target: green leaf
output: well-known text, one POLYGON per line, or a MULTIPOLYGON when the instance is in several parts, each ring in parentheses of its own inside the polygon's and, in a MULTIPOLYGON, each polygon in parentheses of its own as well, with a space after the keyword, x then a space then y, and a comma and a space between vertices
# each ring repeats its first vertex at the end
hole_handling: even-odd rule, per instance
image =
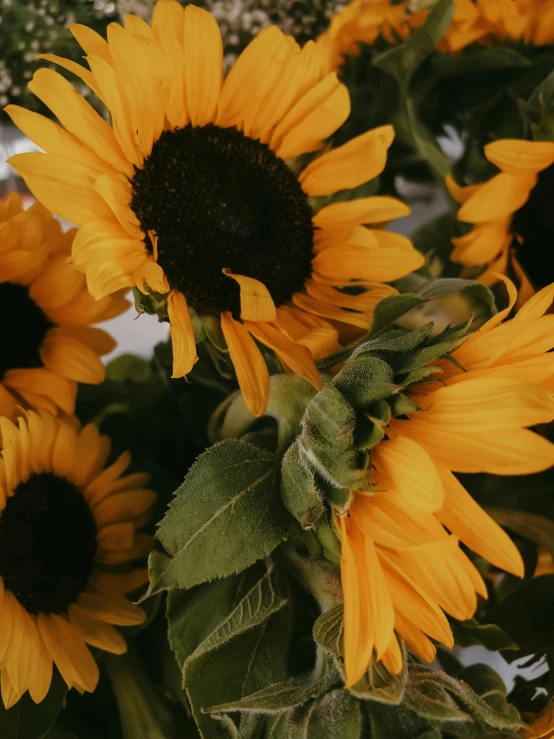
POLYGON ((106 379, 117 382, 128 382, 137 383, 148 382, 152 376, 152 369, 149 361, 135 355, 129 354, 122 354, 107 364, 106 371, 106 379))
POLYGON ((493 293, 486 285, 480 282, 473 280, 457 278, 443 278, 429 281, 418 290, 418 296, 426 300, 437 300, 445 298, 460 292, 468 293, 471 297, 485 304, 492 316, 497 312, 493 293))
POLYGON ((453 621, 452 625, 455 636, 455 644, 461 647, 468 647, 476 645, 481 645, 490 651, 511 650, 519 650, 518 646, 497 624, 483 624, 474 619, 470 619, 465 621, 453 621))
POLYGON ((311 710, 307 728, 306 739, 361 739, 362 735, 362 717, 359 703, 345 690, 341 689, 329 692, 317 699, 311 710))
POLYGON ((385 704, 367 702, 364 706, 368 714, 371 727, 370 739, 442 739, 442 731, 404 706, 392 706, 385 704))
POLYGON ((302 432, 299 438, 299 449, 304 458, 328 485, 332 495, 333 488, 338 491, 359 485, 362 481, 362 472, 359 467, 357 451, 354 446, 355 414, 351 406, 336 388, 326 385, 314 398, 308 406, 302 420, 302 432))
POLYGON ((362 344, 352 353, 352 359, 357 358, 362 354, 369 352, 384 352, 394 354, 408 352, 416 348, 426 340, 431 334, 433 327, 433 323, 429 322, 423 326, 410 330, 399 328, 389 331, 376 338, 362 344))
POLYGON ((343 605, 339 604, 330 609, 317 618, 313 628, 313 634, 315 642, 332 656, 334 657, 338 666, 343 670, 343 605))
POLYGON ((440 79, 479 72, 483 72, 491 70, 499 70, 523 68, 531 65, 530 60, 515 50, 504 46, 493 46, 482 48, 473 48, 460 55, 452 55, 440 54, 434 57, 431 62, 435 76, 440 79))
POLYGON ((403 294, 390 296, 380 301, 375 308, 371 328, 369 334, 369 338, 375 338, 379 336, 392 326, 401 317, 414 308, 425 302, 423 298, 414 294, 403 294))
POLYGON ((539 653, 554 647, 554 630, 551 626, 554 622, 554 575, 546 574, 520 583, 505 597, 501 601, 486 612, 483 618, 484 622, 497 624, 502 629, 517 643, 520 649, 519 653, 513 657, 509 654, 505 655, 507 660, 512 660, 516 658, 539 653))
MULTIPOLYGON (((423 368, 427 368, 427 365, 444 356, 455 349, 463 343, 468 338, 464 336, 451 341, 447 341, 422 348, 410 353, 409 358, 399 360, 395 365, 395 371, 404 374, 419 370, 423 368)), ((406 383, 409 384, 414 381, 416 377, 420 378, 426 377, 425 373, 419 376, 413 375, 411 380, 406 383)), ((436 370, 430 368, 429 374, 436 370)))
POLYGON ((345 690, 336 690, 328 693, 320 698, 297 707, 275 717, 269 717, 267 724, 265 739, 360 739, 362 729, 362 718, 359 703, 345 690))
POLYGON ((374 65, 396 78, 402 87, 406 89, 415 72, 433 51, 451 23, 454 13, 454 0, 439 0, 430 13, 426 21, 420 28, 413 32, 405 43, 392 47, 377 57, 374 61, 374 65))
MULTIPOLYGON (((275 419, 278 426, 278 449, 282 452, 300 432, 300 424, 302 416, 307 405, 315 395, 317 391, 303 379, 291 373, 276 374, 270 377, 270 395, 268 405, 264 415, 275 419)), ((223 439, 241 437, 250 430, 253 425, 259 423, 259 419, 255 418, 248 409, 242 395, 238 393, 224 409, 224 415, 220 428, 213 434, 213 438, 223 439)))
POLYGON ((0 698, 0 738, 5 739, 40 739, 48 734, 62 708, 67 691, 66 685, 56 669, 53 675, 51 686, 47 695, 41 703, 35 704, 27 693, 10 709, 6 710, 0 698))
MULTIPOLYGON (((466 682, 454 678, 440 671, 416 664, 410 664, 406 691, 405 706, 433 724, 446 724, 448 733, 475 737, 484 736, 492 730, 497 730, 507 737, 517 737, 521 722, 516 709, 507 703, 505 692, 503 700, 499 700, 500 679, 492 669, 485 665, 480 665, 481 675, 480 681, 475 680, 475 684, 481 694, 477 692, 466 682)), ((474 670, 467 675, 476 678, 474 670)))
POLYGON ((542 516, 535 514, 517 510, 487 507, 487 511, 501 526, 510 528, 514 532, 535 542, 546 549, 554 556, 554 522, 542 516))
POLYGON ((299 451, 298 440, 289 447, 282 461, 281 474, 281 496, 285 507, 292 516, 297 519, 304 528, 314 528, 316 523, 325 513, 325 508, 322 499, 322 495, 317 486, 314 474, 299 451))
POLYGON ((391 675, 382 663, 373 659, 369 666, 365 675, 351 689, 352 694, 361 699, 394 705, 399 705, 402 701, 404 696, 407 677, 407 655, 404 648, 404 661, 402 671, 397 675, 391 675))
MULTIPOLYGON (((346 363, 333 380, 333 384, 354 408, 364 408, 376 401, 387 397, 393 393, 397 387, 393 381, 393 374, 389 365, 381 359, 371 356, 357 356, 346 363)), ((364 350, 361 346, 356 354, 364 350)))
POLYGON ((213 446, 198 458, 179 489, 158 529, 157 539, 164 551, 153 551, 149 558, 150 588, 149 594, 172 588, 189 588, 197 584, 239 572, 266 556, 287 536, 288 516, 281 503, 279 494, 278 465, 275 457, 244 441, 227 440, 213 446))
POLYGON ((236 701, 213 706, 205 710, 212 713, 239 711, 251 711, 272 714, 300 705, 311 699, 324 693, 334 685, 342 683, 341 676, 334 663, 324 652, 319 652, 314 670, 307 676, 272 685, 255 693, 243 697, 236 701))
POLYGON ((219 648, 234 638, 262 624, 275 613, 281 610, 288 602, 288 598, 283 589, 283 585, 274 568, 271 568, 248 592, 235 607, 199 645, 192 654, 187 657, 183 668, 185 675, 189 664, 202 655, 219 648))
MULTIPOLYGON (((465 668, 457 678, 468 684, 478 696, 498 714, 506 718, 506 723, 502 725, 491 724, 489 720, 490 714, 484 712, 485 724, 497 728, 511 728, 516 729, 522 724, 517 709, 508 703, 506 686, 502 678, 487 664, 473 664, 465 668)), ((476 712, 474 716, 478 721, 480 714, 476 712)))
POLYGON ((373 62, 374 66, 386 72, 397 80, 399 87, 399 98, 398 109, 391 118, 399 138, 412 146, 425 159, 440 185, 444 186, 444 177, 451 170, 448 161, 440 148, 434 135, 420 118, 410 83, 414 74, 432 52, 451 22, 454 12, 454 0, 439 0, 430 13, 422 26, 410 35, 406 42, 394 46, 376 57, 373 62))
POLYGON ((288 679, 287 662, 291 626, 287 595, 283 590, 283 583, 275 570, 271 569, 242 599, 224 621, 219 624, 184 662, 184 683, 201 736, 205 739, 228 738, 229 734, 223 723, 203 712, 211 705, 239 700, 243 696, 256 692, 270 685, 288 679))
POLYGON ((170 645, 181 671, 186 660, 209 635, 225 620, 243 598, 254 586, 259 587, 260 578, 264 575, 263 564, 258 564, 243 573, 200 585, 191 591, 173 590, 168 593, 167 598, 166 616, 168 624, 168 636, 170 645))
POLYGON ((106 655, 104 661, 105 667, 111 681, 118 707, 123 739, 135 739, 139 737, 148 737, 148 739, 178 739, 182 737, 186 718, 184 713, 175 711, 175 706, 170 703, 162 692, 149 678, 133 650, 123 655, 106 655))

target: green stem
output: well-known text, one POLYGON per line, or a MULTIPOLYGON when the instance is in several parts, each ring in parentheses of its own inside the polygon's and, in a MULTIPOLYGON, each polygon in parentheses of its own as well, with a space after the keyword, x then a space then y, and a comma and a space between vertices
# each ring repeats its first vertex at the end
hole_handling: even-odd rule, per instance
POLYGON ((131 647, 129 652, 120 656, 106 655, 104 663, 113 688, 118 706, 124 739, 181 739, 183 735, 183 727, 161 692, 148 678, 135 652, 131 647))

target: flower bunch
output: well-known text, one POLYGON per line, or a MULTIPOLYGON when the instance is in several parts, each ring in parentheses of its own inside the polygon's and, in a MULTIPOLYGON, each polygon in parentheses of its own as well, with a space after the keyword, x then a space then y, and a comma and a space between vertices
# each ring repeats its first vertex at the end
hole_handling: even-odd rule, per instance
POLYGON ((548 256, 554 231, 550 202, 554 180, 554 38, 550 0, 444 0, 410 3, 376 0, 330 3, 213 2, 207 9, 174 0, 157 0, 151 16, 126 11, 102 33, 78 22, 68 26, 80 50, 66 58, 43 48, 27 88, 38 108, 8 104, 6 114, 36 148, 8 160, 34 201, 27 207, 15 191, 0 202, 0 305, 5 334, 0 362, 0 725, 3 739, 109 736, 280 739, 552 736, 552 668, 554 588, 554 442, 554 277, 548 256), (104 361, 117 348, 106 320, 131 321, 130 296, 141 327, 148 313, 167 327, 166 339, 141 357, 126 353, 104 361), (471 661, 464 648, 477 645, 540 669, 518 674, 511 689, 490 665, 471 661))

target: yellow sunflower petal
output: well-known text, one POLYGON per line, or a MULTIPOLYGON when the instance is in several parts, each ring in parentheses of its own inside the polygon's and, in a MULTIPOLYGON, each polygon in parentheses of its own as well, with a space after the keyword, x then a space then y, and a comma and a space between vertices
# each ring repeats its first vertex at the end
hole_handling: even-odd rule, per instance
POLYGON ((466 381, 440 388, 434 392, 427 402, 420 398, 422 406, 428 406, 422 414, 424 423, 442 425, 467 433, 472 432, 482 433, 534 425, 548 422, 554 418, 554 399, 551 393, 541 387, 511 379, 498 377, 499 378, 467 379, 466 381))
POLYGON ((8 105, 4 109, 18 128, 40 148, 52 154, 80 161, 101 173, 106 170, 106 163, 92 150, 83 144, 71 133, 44 116, 16 105, 8 105))
POLYGON ((79 612, 89 617, 105 623, 120 626, 133 626, 143 623, 146 617, 145 612, 139 607, 132 603, 124 597, 116 594, 112 595, 88 592, 78 595, 77 601, 77 605, 79 612))
POLYGON ((322 388, 322 381, 308 348, 287 338, 281 331, 267 324, 256 323, 245 321, 245 328, 259 341, 277 353, 291 370, 311 384, 318 390, 322 388))
POLYGON ((269 373, 264 359, 259 349, 246 327, 233 319, 230 313, 222 313, 221 318, 221 326, 237 376, 238 381, 246 403, 251 412, 255 417, 263 414, 266 408, 269 397, 269 373))
POLYGON ((102 58, 106 61, 111 64, 112 60, 108 44, 97 32, 87 26, 80 24, 74 23, 68 25, 69 30, 77 41, 81 46, 87 55, 96 55, 102 58))
POLYGON ((387 196, 376 196, 374 197, 363 198, 341 203, 334 203, 323 208, 313 217, 314 224, 321 229, 337 229, 343 227, 353 227, 357 225, 376 223, 382 223, 408 215, 411 211, 409 207, 397 199, 387 196))
POLYGON ((524 567, 522 558, 517 548, 509 537, 487 513, 478 505, 452 473, 443 469, 439 469, 445 492, 443 508, 437 514, 442 523, 468 546, 491 563, 520 577, 524 576, 524 567))
POLYGON ((173 378, 186 376, 191 370, 197 360, 195 337, 185 297, 177 291, 171 291, 167 303, 173 351, 173 378))
POLYGON ((133 173, 132 167, 123 155, 111 128, 62 75, 52 70, 44 68, 36 71, 28 86, 31 91, 56 115, 62 125, 80 141, 84 147, 89 147, 95 152, 105 158, 107 172, 112 167, 126 175, 132 177, 133 173))
POLYGON ((238 274, 233 274, 229 269, 223 268, 223 273, 230 278, 234 279, 239 285, 240 289, 240 297, 241 311, 240 316, 243 320, 261 322, 270 322, 276 320, 276 310, 274 302, 268 289, 263 283, 253 278, 238 274))
POLYGON ((382 468, 387 472, 391 479, 398 495, 407 497, 411 503, 425 512, 431 513, 440 509, 443 503, 443 494, 442 484, 435 464, 425 449, 411 439, 399 435, 392 439, 383 442, 376 448, 374 462, 378 471, 382 468))
POLYGON ((105 379, 105 369, 97 353, 77 339, 67 336, 63 336, 59 335, 47 335, 44 340, 40 349, 40 356, 45 367, 63 376, 78 382, 93 384, 100 384, 105 379))
POLYGON ((554 164, 554 143, 549 141, 529 141, 514 139, 504 139, 487 144, 484 148, 487 159, 504 171, 513 174, 520 174, 537 173, 554 164))
POLYGON ((68 611, 69 619, 71 624, 84 640, 88 644, 92 646, 114 654, 121 654, 127 651, 127 645, 123 636, 117 629, 110 625, 87 615, 75 604, 70 604, 68 611))
POLYGON ((423 593, 414 581, 382 550, 378 548, 378 554, 387 579, 387 583, 395 610, 411 620, 415 626, 431 637, 451 648, 453 647, 454 640, 451 628, 445 615, 435 602, 423 593))
POLYGON ((436 653, 436 649, 432 642, 427 638, 422 630, 417 628, 402 612, 395 611, 395 629, 417 655, 426 662, 431 662, 435 659, 436 653))
POLYGON ((554 297, 554 283, 540 290, 525 303, 520 309, 513 320, 517 323, 524 320, 535 320, 543 316, 551 308, 554 297))
POLYGON ((394 675, 398 674, 402 671, 403 665, 403 656, 396 635, 393 633, 392 637, 386 652, 383 655, 381 660, 383 664, 390 673, 394 675))
POLYGON ((225 79, 219 100, 216 124, 223 127, 234 126, 242 130, 247 120, 254 126, 255 115, 251 113, 256 111, 259 101, 259 88, 266 92, 266 77, 269 69, 274 68, 280 70, 282 64, 288 56, 290 45, 283 33, 275 25, 262 30, 240 55, 225 79))
POLYGON ((554 465, 554 445, 543 437, 527 429, 496 430, 492 433, 481 433, 473 432, 464 434, 444 426, 426 424, 416 418, 407 422, 404 434, 408 433, 426 448, 437 464, 455 472, 476 473, 486 472, 499 475, 522 475, 531 474, 548 469, 554 465))
POLYGON ((92 219, 110 219, 111 211, 93 188, 97 173, 89 167, 81 163, 58 156, 36 152, 12 156, 9 162, 24 180, 37 199, 49 210, 67 221, 80 225, 92 219))
POLYGON ((61 67, 78 77, 99 98, 101 102, 105 104, 106 102, 103 98, 99 88, 96 83, 94 76, 89 69, 69 59, 64 58, 54 54, 40 54, 35 58, 38 59, 44 60, 61 67))
POLYGON ((339 82, 337 76, 333 73, 328 75, 317 85, 308 92, 287 114, 277 126, 271 140, 271 148, 275 150, 278 156, 285 159, 319 149, 323 141, 338 129, 350 115, 350 98, 346 87, 339 82))
POLYGON ((311 196, 329 195, 344 189, 351 189, 371 180, 380 174, 384 169, 387 158, 387 152, 394 138, 394 130, 392 126, 386 125, 372 130, 353 139, 347 143, 335 149, 330 150, 310 163, 301 174, 299 179, 305 192, 311 196))
POLYGON ((365 567, 363 537, 352 521, 346 521, 346 517, 341 517, 341 577, 344 600, 344 654, 346 674, 346 689, 357 683, 367 670, 373 651, 374 639, 371 606, 369 599, 369 574, 365 567))
POLYGON ((186 5, 185 10, 184 37, 183 43, 184 53, 185 85, 187 106, 192 126, 204 126, 214 120, 221 89, 223 76, 223 52, 221 36, 218 24, 210 13, 193 5, 186 5))
POLYGON ((519 175, 501 172, 482 185, 479 190, 470 197, 462 206, 458 212, 458 219, 470 223, 480 223, 505 218, 514 213, 526 203, 532 190, 536 184, 538 177, 534 174, 519 175))

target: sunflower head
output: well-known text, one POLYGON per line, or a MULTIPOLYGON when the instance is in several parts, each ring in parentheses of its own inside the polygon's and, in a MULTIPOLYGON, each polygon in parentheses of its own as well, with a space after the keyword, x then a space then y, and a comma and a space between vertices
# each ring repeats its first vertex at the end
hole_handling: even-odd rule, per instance
POLYGON ((0 668, 1 693, 5 707, 9 708, 27 691, 37 704, 49 693, 54 664, 69 688, 74 687, 81 692, 94 690, 98 679, 98 668, 87 645, 118 654, 126 650, 125 639, 115 627, 141 624, 146 614, 124 596, 147 581, 146 569, 132 569, 133 564, 149 552, 150 536, 136 532, 144 523, 155 495, 143 486, 150 476, 140 473, 123 475, 131 459, 126 452, 109 466, 105 466, 110 450, 110 443, 93 424, 80 429, 45 412, 30 411, 16 424, 0 417, 1 458, 0 469, 0 668))
POLYGON ((464 236, 453 239, 454 248, 452 260, 472 270, 487 267, 493 271, 515 277, 520 284, 519 306, 538 288, 542 288, 554 280, 549 261, 544 259, 544 246, 553 242, 554 226, 550 205, 552 189, 554 185, 554 143, 550 141, 533 141, 508 139, 496 141, 484 147, 485 157, 498 168, 498 173, 483 183, 460 187, 449 176, 447 183, 452 195, 461 204, 457 219, 472 226, 464 236))
POLYGON ((410 2, 393 2, 393 0, 353 0, 332 17, 328 29, 318 37, 317 42, 328 69, 338 71, 343 65, 346 57, 350 55, 357 56, 360 52, 360 44, 373 45, 379 38, 390 44, 394 44, 406 38, 414 27, 420 26, 426 16, 426 11, 411 13, 410 2))
POLYGON ((79 76, 105 102, 113 125, 106 124, 59 74, 45 69, 37 71, 29 87, 55 113, 63 127, 11 105, 7 113, 46 153, 18 155, 11 160, 36 196, 63 217, 82 226, 73 245, 73 264, 85 274, 91 294, 98 300, 126 287, 165 296, 165 310, 171 325, 175 378, 188 374, 197 359, 194 334, 188 308, 219 322, 242 390, 251 410, 259 416, 267 405, 270 378, 259 344, 277 353, 284 369, 293 371, 319 388, 320 378, 313 361, 336 350, 340 327, 348 325, 367 330, 373 305, 393 289, 384 285, 423 265, 423 258, 405 237, 383 230, 384 222, 409 212, 403 204, 387 196, 329 202, 330 196, 368 182, 382 172, 394 134, 390 125, 369 132, 336 149, 326 149, 326 140, 344 123, 350 112, 349 94, 334 73, 326 73, 319 49, 312 42, 301 47, 274 26, 264 30, 248 46, 225 78, 223 72, 223 49, 220 31, 212 15, 189 4, 184 10, 175 0, 158 0, 150 26, 129 14, 124 25, 110 24, 106 40, 78 24, 71 29, 87 55, 88 69, 46 56, 79 76), (358 288, 354 293, 341 290, 345 286, 358 288))
POLYGON ((78 382, 99 383, 104 379, 104 370, 100 356, 114 349, 115 343, 109 335, 90 325, 117 315, 129 306, 122 296, 114 295, 96 301, 89 295, 84 277, 68 263, 75 231, 62 232, 61 226, 41 204, 36 203, 25 211, 19 195, 13 192, 0 207, 0 310, 2 315, 11 317, 5 328, 5 346, 0 355, 0 414, 12 418, 18 405, 44 408, 55 414, 59 409, 69 414, 73 413, 78 382))
POLYGON ((344 653, 347 687, 358 683, 372 659, 381 660, 390 672, 399 673, 403 662, 398 636, 423 660, 432 661, 436 653, 431 638, 451 647, 453 637, 445 614, 462 621, 474 616, 478 595, 487 598, 487 587, 460 542, 495 567, 522 577, 523 560, 509 537, 467 492, 455 473, 486 473, 502 475, 525 475, 546 470, 554 464, 554 444, 528 428, 553 420, 554 316, 546 315, 554 295, 554 285, 536 294, 512 320, 505 320, 516 300, 515 288, 507 281, 510 304, 472 333, 471 321, 433 335, 431 323, 409 332, 392 325, 406 309, 405 296, 390 296, 378 306, 369 340, 361 345, 332 379, 304 407, 299 434, 282 461, 282 490, 285 506, 304 528, 315 532, 326 558, 337 563, 337 549, 329 530, 329 520, 340 545, 340 562, 344 603, 344 653))

